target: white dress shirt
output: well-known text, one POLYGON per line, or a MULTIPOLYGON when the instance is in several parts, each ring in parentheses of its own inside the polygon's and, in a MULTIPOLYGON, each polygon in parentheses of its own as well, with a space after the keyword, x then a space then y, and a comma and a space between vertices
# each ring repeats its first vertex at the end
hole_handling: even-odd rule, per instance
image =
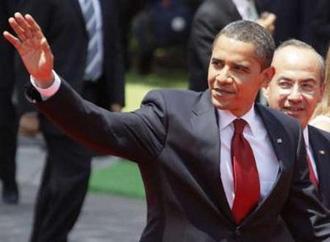
MULTIPOLYGON (((255 159, 260 181, 260 193, 262 199, 269 194, 277 178, 279 167, 279 163, 273 149, 266 130, 260 118, 255 113, 254 106, 247 113, 240 118, 244 119, 247 123, 243 131, 244 136, 251 146, 255 159)), ((229 206, 232 207, 235 195, 234 191, 232 166, 231 155, 231 142, 234 131, 233 121, 238 118, 228 111, 218 110, 219 116, 219 123, 221 147, 220 156, 220 172, 222 184, 224 189, 229 206)))
POLYGON ((305 144, 307 154, 311 162, 312 167, 315 175, 318 180, 318 175, 316 166, 315 161, 313 154, 312 147, 310 146, 309 137, 308 126, 306 126, 306 127, 303 131, 303 133, 305 144))

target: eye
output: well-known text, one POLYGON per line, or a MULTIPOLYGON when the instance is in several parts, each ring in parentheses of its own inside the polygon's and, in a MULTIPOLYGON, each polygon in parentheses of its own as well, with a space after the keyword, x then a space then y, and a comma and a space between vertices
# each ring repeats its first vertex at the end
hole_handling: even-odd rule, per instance
POLYGON ((249 69, 247 67, 240 65, 233 65, 232 69, 237 72, 244 73, 249 73, 249 69))
POLYGON ((223 68, 224 64, 223 61, 217 59, 213 59, 212 58, 211 63, 216 69, 220 69, 223 68))
POLYGON ((284 89, 288 89, 292 87, 292 83, 286 80, 280 80, 278 83, 279 87, 283 88, 284 89))
POLYGON ((313 91, 315 87, 315 84, 308 82, 304 83, 302 83, 301 88, 303 91, 313 91))

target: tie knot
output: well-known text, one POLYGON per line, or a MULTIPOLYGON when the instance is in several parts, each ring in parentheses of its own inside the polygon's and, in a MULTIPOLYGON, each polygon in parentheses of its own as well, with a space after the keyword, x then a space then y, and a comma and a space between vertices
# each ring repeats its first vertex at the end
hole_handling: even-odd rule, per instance
POLYGON ((236 119, 233 121, 234 127, 234 132, 240 134, 242 134, 243 131, 245 126, 247 123, 244 119, 236 119))

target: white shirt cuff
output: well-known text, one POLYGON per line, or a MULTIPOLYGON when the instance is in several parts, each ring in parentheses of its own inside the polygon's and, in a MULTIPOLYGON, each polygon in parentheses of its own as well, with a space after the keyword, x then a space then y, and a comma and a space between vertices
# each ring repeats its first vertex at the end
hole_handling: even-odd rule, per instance
POLYGON ((59 77, 56 73, 57 72, 53 71, 54 76, 54 80, 50 87, 46 88, 41 88, 37 86, 35 78, 31 75, 30 78, 31 83, 37 90, 40 94, 43 101, 47 100, 48 99, 54 95, 55 95, 58 90, 59 90, 61 83, 61 81, 59 77))

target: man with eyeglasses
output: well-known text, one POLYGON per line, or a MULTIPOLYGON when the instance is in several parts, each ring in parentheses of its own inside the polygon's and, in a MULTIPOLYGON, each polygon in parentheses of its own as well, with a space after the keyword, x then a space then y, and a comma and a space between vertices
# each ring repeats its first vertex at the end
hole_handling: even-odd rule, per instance
POLYGON ((330 191, 328 188, 330 184, 329 174, 330 166, 329 156, 330 146, 330 134, 314 127, 307 125, 317 105, 321 100, 325 89, 324 74, 324 60, 311 46, 303 42, 296 40, 288 40, 280 45, 275 52, 272 64, 276 71, 274 76, 268 86, 265 93, 270 106, 281 111, 298 120, 302 127, 303 131, 307 154, 307 161, 309 169, 309 176, 310 180, 318 190, 322 198, 323 204, 330 208, 330 191))

